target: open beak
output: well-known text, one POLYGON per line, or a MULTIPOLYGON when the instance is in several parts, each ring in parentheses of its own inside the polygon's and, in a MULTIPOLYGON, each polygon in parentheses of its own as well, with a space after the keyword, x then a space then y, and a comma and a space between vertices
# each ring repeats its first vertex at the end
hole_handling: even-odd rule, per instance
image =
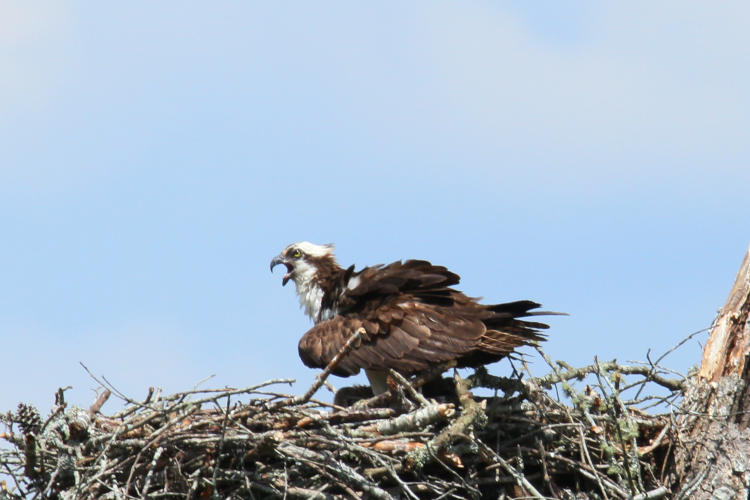
POLYGON ((287 259, 280 254, 272 259, 270 263, 270 268, 273 272, 274 267, 280 264, 286 265, 287 272, 282 279, 282 286, 285 286, 292 276, 293 271, 293 267, 287 259))

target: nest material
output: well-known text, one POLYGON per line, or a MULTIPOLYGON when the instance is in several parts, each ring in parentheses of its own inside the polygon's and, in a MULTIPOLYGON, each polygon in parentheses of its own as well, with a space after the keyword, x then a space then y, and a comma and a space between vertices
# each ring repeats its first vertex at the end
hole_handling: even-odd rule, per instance
POLYGON ((325 379, 325 371, 306 395, 294 397, 274 392, 275 388, 292 380, 272 380, 249 388, 181 392, 164 398, 152 392, 144 402, 128 400, 123 410, 109 417, 99 412, 111 392, 107 389, 90 409, 67 408, 60 390, 56 407, 43 422, 35 408, 20 404, 18 411, 3 416, 7 431, 1 435, 11 446, 2 450, 0 498, 299 498, 573 498, 659 498, 668 494, 667 465, 670 459, 674 424, 671 414, 644 410, 656 404, 664 412, 681 396, 684 382, 652 364, 624 366, 611 361, 574 369, 546 358, 553 370, 546 377, 494 377, 481 368, 464 379, 455 373, 449 390, 430 399, 416 389, 442 370, 408 381, 393 371, 391 393, 343 408, 311 399, 325 379))

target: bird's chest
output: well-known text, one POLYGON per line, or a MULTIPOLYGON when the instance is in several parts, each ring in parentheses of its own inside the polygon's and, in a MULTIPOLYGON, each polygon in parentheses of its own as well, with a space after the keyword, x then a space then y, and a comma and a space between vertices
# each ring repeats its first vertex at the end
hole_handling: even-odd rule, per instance
POLYGON ((333 318, 337 313, 337 309, 335 305, 326 300, 326 296, 323 290, 318 285, 300 285, 298 288, 299 301, 306 314, 316 323, 333 318))
POLYGON ((297 290, 301 306, 309 317, 316 323, 331 319, 342 311, 339 305, 339 295, 334 291, 327 293, 321 285, 313 281, 298 283, 297 290))
POLYGON ((302 307, 307 315, 314 321, 316 321, 321 311, 323 298, 324 294, 322 289, 317 284, 308 282, 309 283, 301 283, 297 284, 297 291, 301 307, 302 307))

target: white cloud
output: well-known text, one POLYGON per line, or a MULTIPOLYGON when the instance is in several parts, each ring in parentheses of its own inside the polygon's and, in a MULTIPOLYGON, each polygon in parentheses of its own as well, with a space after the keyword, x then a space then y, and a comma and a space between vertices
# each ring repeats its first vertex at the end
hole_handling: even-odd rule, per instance
MULTIPOLYGON (((45 155, 53 148, 47 143, 50 137, 61 137, 70 130, 56 130, 53 117, 62 103, 66 105, 70 98, 65 95, 69 84, 75 77, 75 52, 73 48, 73 36, 75 21, 71 5, 59 2, 33 2, 0 0, 0 102, 0 184, 12 195, 19 193, 17 187, 50 190, 59 189, 71 176, 70 164, 62 154, 45 155)), ((83 164, 74 170, 88 170, 83 164)))
POLYGON ((70 40, 73 19, 68 7, 58 2, 31 2, 4 0, 0 4, 0 65, 3 69, 0 79, 0 112, 15 112, 44 111, 55 96, 55 91, 64 75, 71 55, 66 49, 70 40))
MULTIPOLYGON (((85 56, 76 70, 71 31, 93 29, 60 6, 8 2, 0 19, 0 67, 0 125, 15 129, 18 119, 24 146, 11 149, 16 155, 0 159, 2 183, 61 189, 88 176, 96 182, 110 171, 131 168, 113 164, 107 152, 121 159, 123 151, 141 153, 157 141, 168 156, 184 146, 168 135, 179 122, 197 120, 209 110, 255 116, 273 143, 284 144, 284 151, 296 151, 310 143, 339 155, 347 146, 366 156, 370 147, 386 165, 412 153, 418 164, 429 164, 432 152, 449 164, 483 171, 504 164, 568 179, 568 172, 557 174, 558 169, 574 170, 569 183, 650 175, 656 166, 663 175, 685 166, 714 172, 723 168, 745 176, 749 171, 740 162, 750 154, 745 136, 750 126, 748 32, 743 25, 749 9, 741 3, 711 4, 688 2, 566 5, 567 15, 559 19, 545 12, 546 7, 517 2, 512 9, 493 2, 434 2, 362 12, 358 7, 337 10, 336 16, 321 8, 298 11, 299 19, 283 15, 275 8, 259 9, 247 24, 226 20, 226 10, 205 24, 197 10, 182 10, 181 22, 175 25, 168 6, 156 8, 149 16, 129 15, 124 21, 106 8, 90 16, 114 25, 102 45, 79 47, 85 56), (52 126, 45 118, 59 102, 70 100, 73 87, 75 105, 58 113, 52 126), (77 127, 70 142, 71 130, 54 130, 72 118, 77 127), (54 146, 34 148, 37 133, 54 146), (109 60, 117 78, 96 65, 109 60), (161 87, 155 75, 176 81, 161 87), (548 36, 549 30, 565 30, 562 36, 548 36), (228 96, 216 90, 228 86, 228 96), (134 98, 133 87, 143 94, 134 98)), ((100 39, 103 35, 89 32, 80 39, 100 39)), ((253 144, 260 152, 266 144, 253 144)))
MULTIPOLYGON (((749 154, 745 135, 750 126, 750 108, 746 89, 750 86, 750 34, 740 21, 747 18, 749 7, 717 9, 714 4, 631 4, 608 4, 586 14, 585 33, 570 43, 552 43, 527 24, 528 20, 485 3, 460 4, 444 3, 427 14, 428 18, 414 34, 413 41, 419 52, 413 57, 424 62, 425 74, 419 88, 431 94, 428 100, 436 105, 437 118, 426 126, 441 127, 445 138, 464 137, 466 151, 487 149, 490 154, 525 155, 532 162, 540 158, 550 164, 572 163, 580 174, 596 170, 599 175, 646 173, 655 165, 637 159, 668 157, 673 164, 692 158, 735 159, 749 154)), ((705 168, 717 169, 716 162, 705 168)))

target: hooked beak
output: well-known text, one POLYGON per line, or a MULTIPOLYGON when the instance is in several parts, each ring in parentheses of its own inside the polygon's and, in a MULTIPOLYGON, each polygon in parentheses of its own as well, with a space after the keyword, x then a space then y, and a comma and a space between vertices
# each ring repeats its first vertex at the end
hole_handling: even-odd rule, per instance
POLYGON ((282 279, 282 286, 285 286, 289 280, 292 276, 293 271, 293 267, 287 259, 281 255, 278 255, 271 260, 270 265, 271 272, 277 265, 282 264, 286 266, 287 272, 282 279))

